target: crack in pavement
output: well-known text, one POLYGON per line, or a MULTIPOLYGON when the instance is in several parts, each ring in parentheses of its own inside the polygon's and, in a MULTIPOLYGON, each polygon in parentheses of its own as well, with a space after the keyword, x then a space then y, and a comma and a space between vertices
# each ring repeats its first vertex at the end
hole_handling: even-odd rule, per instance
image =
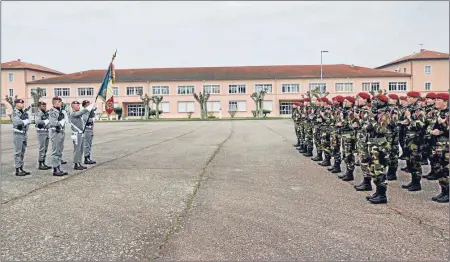
MULTIPOLYGON (((120 158, 127 157, 147 149, 151 147, 156 146, 161 144, 178 138, 189 134, 194 132, 199 129, 205 126, 206 125, 203 125, 199 127, 182 134, 162 141, 152 144, 136 150, 132 152, 112 159, 98 164, 94 166, 89 169, 90 170, 94 169, 109 163, 116 160, 120 158)), ((3 202, 0 204, 8 204, 17 200, 21 199, 34 193, 40 190, 57 184, 61 182, 66 181, 74 177, 76 177, 86 172, 83 172, 89 170, 83 170, 83 171, 75 172, 68 176, 56 181, 54 181, 41 187, 32 190, 25 194, 14 197, 13 198, 3 202)), ((153 132, 155 130, 153 130, 149 132, 153 132)))
POLYGON ((159 247, 158 251, 150 258, 149 256, 149 260, 156 259, 160 258, 160 251, 164 249, 164 248, 168 243, 170 236, 173 234, 180 224, 182 218, 186 216, 192 205, 199 189, 200 189, 202 182, 207 180, 207 178, 205 179, 206 170, 211 162, 216 156, 223 146, 231 137, 234 132, 234 122, 231 122, 231 127, 230 134, 219 144, 218 144, 216 149, 211 155, 208 160, 206 164, 202 169, 201 173, 199 175, 195 185, 192 193, 186 202, 186 205, 182 211, 176 216, 174 220, 169 227, 164 237, 163 243, 159 247))

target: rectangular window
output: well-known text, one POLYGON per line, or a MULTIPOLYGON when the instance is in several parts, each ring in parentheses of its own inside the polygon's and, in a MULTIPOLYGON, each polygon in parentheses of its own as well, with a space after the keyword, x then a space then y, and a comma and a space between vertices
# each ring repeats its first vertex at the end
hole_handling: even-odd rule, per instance
POLYGON ((389 91, 407 91, 407 83, 405 82, 389 82, 389 91))
POLYGON ((136 87, 126 87, 127 95, 128 96, 138 96, 142 94, 143 94, 143 88, 142 86, 138 86, 136 87))
POLYGON ((168 95, 169 93, 169 87, 167 86, 152 86, 152 91, 153 95, 168 95))
POLYGON ((220 85, 203 85, 203 92, 206 94, 220 94, 220 85))
POLYGON ((55 88, 54 91, 54 96, 65 97, 69 97, 70 95, 70 88, 55 88))
POLYGON ((90 87, 85 87, 87 88, 82 87, 84 88, 78 88, 78 96, 81 97, 89 97, 87 96, 91 97, 94 96, 94 88, 90 87))
POLYGON ((118 96, 119 94, 119 92, 118 87, 113 87, 113 96, 118 96))
POLYGON ((145 112, 145 109, 142 103, 138 104, 128 104, 127 107, 127 116, 136 117, 140 117, 144 116, 145 112))
POLYGON ((241 111, 239 112, 247 111, 246 106, 246 101, 229 101, 229 111, 241 111))
POLYGON ((10 82, 14 82, 14 73, 8 73, 8 81, 10 82))
POLYGON ((245 94, 246 92, 246 85, 244 84, 240 84, 238 85, 229 85, 229 94, 245 94))
POLYGON ((431 82, 426 82, 425 85, 425 91, 431 91, 431 82))
POLYGON ((14 89, 10 88, 9 90, 8 88, 8 94, 10 97, 14 97, 14 89))
POLYGON ((263 101, 263 102, 262 106, 264 110, 268 110, 273 111, 273 102, 271 101, 263 101))
POLYGON ((292 113, 292 104, 294 103, 290 102, 281 102, 280 105, 280 115, 291 115, 292 113))
POLYGON ((424 69, 426 75, 427 74, 431 74, 431 66, 430 65, 426 65, 424 69))
POLYGON ((207 104, 207 111, 210 112, 219 112, 221 107, 220 105, 220 101, 208 101, 207 104))
POLYGON ((159 110, 162 110, 164 114, 165 113, 169 113, 170 110, 170 106, 169 102, 160 102, 159 105, 159 110))
POLYGON ((342 93, 354 92, 353 91, 353 83, 336 83, 335 86, 335 92, 342 93))
POLYGON ((195 92, 195 87, 192 85, 187 85, 185 86, 178 86, 177 89, 177 94, 180 95, 193 95, 195 92))
MULTIPOLYGON (((309 83, 309 91, 317 89, 322 93, 325 93, 327 88, 327 87, 326 83, 309 83)), ((291 106, 292 107, 292 104, 291 102, 291 106)), ((291 110, 293 109, 291 108, 291 110)))
POLYGON ((300 85, 298 84, 282 84, 282 93, 299 93, 300 91, 300 85))
POLYGON ((178 112, 195 112, 195 102, 191 101, 185 101, 187 102, 181 101, 179 102, 178 103, 178 112))
POLYGON ((255 92, 261 91, 265 90, 267 93, 272 93, 272 84, 255 84, 254 89, 255 92))
MULTIPOLYGON (((45 88, 41 88, 42 92, 42 96, 45 97, 47 97, 47 89, 45 88)), ((35 93, 37 89, 35 88, 31 88, 30 91, 30 98, 31 96, 31 95, 34 91, 35 93)))
POLYGON ((1 116, 5 116, 6 114, 6 105, 5 104, 1 104, 0 107, 0 114, 1 116))
POLYGON ((380 83, 378 82, 363 82, 362 85, 362 91, 365 92, 369 92, 371 91, 378 92, 378 91, 380 88, 380 83))
POLYGON ((35 76, 33 74, 32 76, 32 81, 36 80, 35 79, 35 76))
POLYGON ((406 68, 404 68, 404 73, 406 73, 406 68))

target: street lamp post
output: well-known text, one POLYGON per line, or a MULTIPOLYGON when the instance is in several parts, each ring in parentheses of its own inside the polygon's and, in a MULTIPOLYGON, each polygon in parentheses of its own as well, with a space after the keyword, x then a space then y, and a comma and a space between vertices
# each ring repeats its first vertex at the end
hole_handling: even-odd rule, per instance
POLYGON ((327 53, 328 51, 321 50, 321 73, 320 76, 322 81, 323 77, 323 68, 322 59, 323 53, 327 53))

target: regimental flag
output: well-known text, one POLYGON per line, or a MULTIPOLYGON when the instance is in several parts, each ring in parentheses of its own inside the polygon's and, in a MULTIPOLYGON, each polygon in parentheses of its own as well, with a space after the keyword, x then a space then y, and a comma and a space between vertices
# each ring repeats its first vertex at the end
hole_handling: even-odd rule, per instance
POLYGON ((106 103, 105 110, 109 116, 111 114, 114 112, 114 104, 113 89, 113 85, 115 82, 115 71, 113 63, 113 61, 116 55, 117 51, 116 51, 113 56, 112 60, 109 66, 106 74, 102 82, 102 84, 99 90, 97 97, 99 97, 106 103))

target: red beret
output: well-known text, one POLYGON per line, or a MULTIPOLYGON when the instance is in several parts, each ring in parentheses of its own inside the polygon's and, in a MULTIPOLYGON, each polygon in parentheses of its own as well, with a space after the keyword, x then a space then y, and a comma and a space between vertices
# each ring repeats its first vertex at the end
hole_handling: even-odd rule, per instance
POLYGON ((298 106, 300 106, 300 103, 296 102, 294 102, 293 105, 298 106))
POLYGON ((358 92, 358 96, 364 99, 370 99, 370 94, 364 92, 360 92, 359 94, 358 92))
POLYGON ((394 94, 388 94, 388 97, 395 100, 399 100, 399 99, 398 95, 394 94))
POLYGON ((382 94, 378 94, 377 97, 378 99, 384 102, 389 102, 389 99, 386 95, 382 94))
POLYGON ((436 96, 437 99, 443 99, 441 100, 448 101, 449 99, 449 93, 438 93, 436 96))
POLYGON ((324 97, 322 97, 321 101, 329 103, 330 101, 329 102, 328 98, 324 97))
POLYGON ((341 103, 344 102, 345 98, 342 96, 339 95, 335 97, 335 99, 336 101, 341 103))
POLYGON ((52 100, 55 101, 57 100, 62 101, 62 99, 60 97, 56 96, 55 97, 54 96, 52 100))
POLYGON ((427 94, 426 97, 426 98, 435 99, 436 99, 436 94, 432 92, 431 92, 427 94))
POLYGON ((402 100, 406 100, 408 98, 405 96, 400 96, 399 99, 402 100))
POLYGON ((420 97, 420 93, 415 91, 411 91, 407 93, 407 96, 410 97, 416 98, 420 97))
POLYGON ((347 96, 344 98, 350 102, 354 103, 355 102, 355 98, 351 96, 347 96))
POLYGON ((305 101, 302 99, 301 99, 297 102, 302 103, 305 101))
POLYGON ((305 102, 310 102, 312 100, 310 98, 306 98, 302 100, 305 102))

